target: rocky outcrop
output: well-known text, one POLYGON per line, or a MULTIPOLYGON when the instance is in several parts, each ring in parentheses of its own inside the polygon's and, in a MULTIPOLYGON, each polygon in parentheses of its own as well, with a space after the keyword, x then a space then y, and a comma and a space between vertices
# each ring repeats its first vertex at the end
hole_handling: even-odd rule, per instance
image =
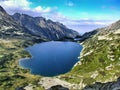
POLYGON ((53 86, 50 88, 46 90, 69 90, 69 89, 60 85, 55 85, 57 86, 53 86))
POLYGON ((117 81, 110 82, 104 83, 96 82, 96 83, 92 85, 87 86, 82 90, 120 90, 120 78, 118 78, 117 81))
MULTIPOLYGON (((80 89, 80 85, 76 84, 74 84, 67 82, 64 80, 62 80, 57 77, 45 77, 41 78, 38 84, 45 88, 45 89, 50 90, 55 90, 52 88, 64 88, 59 90, 65 90, 63 89, 67 90, 65 89, 69 90, 67 89, 74 90, 79 90, 80 89)), ((60 89, 55 89, 58 90, 60 89)))

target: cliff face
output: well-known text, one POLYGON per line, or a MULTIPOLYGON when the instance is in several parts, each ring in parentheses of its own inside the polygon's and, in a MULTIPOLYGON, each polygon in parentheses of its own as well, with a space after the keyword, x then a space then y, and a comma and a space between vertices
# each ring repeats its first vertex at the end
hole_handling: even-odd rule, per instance
POLYGON ((17 13, 12 16, 14 20, 15 20, 21 25, 25 27, 31 32, 35 35, 38 36, 45 38, 49 40, 56 40, 66 37, 71 38, 75 38, 76 36, 80 36, 79 35, 77 32, 67 28, 67 27, 62 24, 58 22, 54 22, 50 20, 46 20, 45 18, 41 17, 33 17, 25 14, 21 14, 17 13))

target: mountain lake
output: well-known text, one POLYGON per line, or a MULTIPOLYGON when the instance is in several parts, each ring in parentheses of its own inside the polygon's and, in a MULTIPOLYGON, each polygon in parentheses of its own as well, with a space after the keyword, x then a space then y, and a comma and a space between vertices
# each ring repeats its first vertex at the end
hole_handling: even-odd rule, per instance
POLYGON ((22 68, 26 69, 30 69, 31 74, 34 74, 44 76, 49 76, 49 77, 58 75, 66 73, 72 69, 73 67, 79 60, 80 53, 82 49, 82 46, 80 44, 73 42, 65 42, 53 41, 49 41, 51 42, 46 42, 38 44, 36 44, 25 49, 32 55, 32 58, 27 58, 19 60, 19 64, 22 68))

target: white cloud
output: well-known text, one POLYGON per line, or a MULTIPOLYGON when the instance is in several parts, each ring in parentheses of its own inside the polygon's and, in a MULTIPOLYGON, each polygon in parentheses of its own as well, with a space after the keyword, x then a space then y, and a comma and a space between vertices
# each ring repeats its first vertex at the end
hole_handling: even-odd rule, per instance
POLYGON ((25 8, 26 6, 26 8, 30 6, 30 4, 31 4, 33 3, 26 1, 28 0, 7 0, 3 1, 0 1, 0 5, 6 7, 15 7, 13 8, 24 7, 25 8))
POLYGON ((30 5, 32 5, 32 2, 31 2, 27 0, 3 0, 5 1, 0 1, 0 5, 4 7, 9 14, 13 14, 17 12, 28 14, 35 16, 35 15, 39 15, 39 16, 46 13, 50 13, 54 10, 57 10, 54 8, 46 7, 38 6, 34 8, 31 8, 30 5), (35 13, 37 14, 32 14, 35 13))
POLYGON ((44 8, 40 6, 38 6, 34 9, 32 10, 35 10, 37 12, 48 13, 52 11, 52 9, 50 7, 44 8))
POLYGON ((44 9, 40 6, 39 6, 34 9, 37 11, 42 11, 44 9))
POLYGON ((45 8, 43 12, 48 13, 46 12, 51 12, 53 10, 49 7, 46 8, 46 10, 45 8))

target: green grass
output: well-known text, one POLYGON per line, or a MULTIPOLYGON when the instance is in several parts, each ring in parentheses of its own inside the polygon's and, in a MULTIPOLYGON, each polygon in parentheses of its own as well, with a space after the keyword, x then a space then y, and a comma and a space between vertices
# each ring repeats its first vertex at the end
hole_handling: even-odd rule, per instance
MULTIPOLYGON (((28 85, 29 84, 35 85, 36 88, 33 90, 37 90, 39 89, 37 88, 41 88, 40 90, 43 90, 41 87, 41 86, 37 84, 39 80, 42 77, 40 76, 30 74, 29 70, 24 69, 20 68, 19 63, 19 59, 27 57, 31 57, 29 53, 28 52, 24 50, 24 45, 28 44, 23 40, 15 39, 8 40, 4 39, 1 39, 0 42, 0 47, 3 49, 0 49, 0 90, 15 90, 15 88, 20 87, 24 87, 28 85)), ((28 42, 31 43, 33 42, 28 42)))
POLYGON ((77 83, 77 84, 81 83, 82 80, 82 83, 87 84, 93 84, 95 82, 104 82, 112 80, 114 80, 118 77, 120 77, 120 70, 119 72, 120 64, 120 59, 119 61, 120 55, 120 41, 118 37, 118 39, 114 39, 110 41, 106 40, 100 40, 102 41, 97 40, 97 37, 93 37, 95 38, 91 38, 85 41, 84 41, 83 45, 84 50, 81 52, 84 54, 90 51, 91 50, 95 50, 89 55, 88 55, 81 57, 81 64, 74 67, 71 71, 64 75, 61 75, 61 79, 63 79, 71 83, 77 83), (108 59, 108 55, 114 55, 114 61, 112 61, 109 57, 108 59), (113 67, 109 70, 106 69, 106 68, 111 65, 113 65, 113 67), (96 77, 90 77, 96 73, 97 71, 97 73, 96 77))

